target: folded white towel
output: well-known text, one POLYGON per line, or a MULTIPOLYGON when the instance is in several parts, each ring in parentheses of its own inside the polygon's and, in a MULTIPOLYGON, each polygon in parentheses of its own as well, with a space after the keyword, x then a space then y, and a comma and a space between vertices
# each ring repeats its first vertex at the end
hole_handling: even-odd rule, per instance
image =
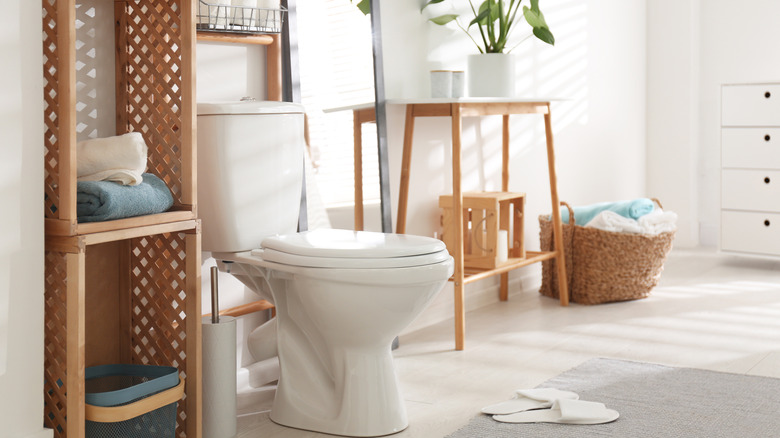
POLYGON ((644 234, 656 235, 666 232, 671 232, 676 230, 677 213, 657 209, 652 212, 639 218, 638 222, 644 234))
POLYGON ((642 229, 635 219, 625 217, 613 211, 606 210, 601 212, 597 215, 589 222, 585 226, 612 232, 639 233, 642 233, 642 229))
POLYGON ((141 134, 136 132, 132 132, 120 136, 87 140, 77 143, 77 181, 116 181, 126 185, 139 185, 143 180, 142 175, 147 167, 147 146, 141 134))

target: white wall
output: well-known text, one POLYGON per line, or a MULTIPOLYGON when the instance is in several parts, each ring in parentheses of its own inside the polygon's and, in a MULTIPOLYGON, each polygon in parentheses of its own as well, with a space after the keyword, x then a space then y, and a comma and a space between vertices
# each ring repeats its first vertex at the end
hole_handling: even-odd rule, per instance
POLYGON ((737 4, 721 0, 700 1, 700 38, 699 96, 698 105, 699 111, 698 136, 700 140, 698 151, 698 198, 697 206, 700 215, 701 233, 701 244, 716 246, 718 239, 718 232, 720 221, 720 86, 727 83, 780 82, 780 59, 777 45, 780 40, 780 27, 777 22, 780 12, 780 2, 773 0, 745 0, 737 4))
MULTIPOLYGON (((556 47, 551 47, 531 39, 513 51, 518 54, 518 87, 522 96, 567 98, 554 105, 552 111, 560 198, 574 205, 645 196, 646 41, 645 0, 546 0, 541 6, 556 40, 556 47)), ((432 25, 419 12, 419 0, 400 0, 381 4, 387 98, 429 97, 429 70, 433 68, 464 69, 466 54, 477 52, 475 47, 459 30, 432 25)), ((438 231, 438 195, 451 193, 450 122, 445 118, 425 119, 416 121, 407 232, 431 236, 438 231)), ((527 192, 526 241, 533 247, 538 247, 538 215, 551 212, 542 116, 516 116, 511 119, 510 191, 527 192)), ((501 190, 500 117, 464 120, 463 190, 501 190)), ((399 104, 388 107, 391 188, 394 210, 397 205, 398 181, 403 136, 404 110, 399 104)), ((451 318, 451 294, 444 291, 432 307, 447 308, 451 318)), ((539 264, 514 273, 516 281, 538 275, 539 264)), ((489 287, 491 282, 477 282, 471 289, 489 287)))
POLYGON ((780 31, 775 18, 780 15, 780 3, 772 0, 748 0, 736 4, 722 0, 648 0, 648 191, 659 197, 672 209, 680 213, 680 227, 675 242, 676 246, 717 246, 720 221, 720 86, 727 83, 780 82, 780 60, 777 56, 776 42, 780 39, 780 31))
POLYGON ((699 118, 699 61, 698 57, 699 43, 699 0, 655 0, 647 2, 647 55, 648 59, 647 146, 648 192, 661 200, 666 208, 678 213, 678 230, 675 241, 675 246, 697 246, 699 241, 699 217, 697 183, 699 164, 698 150, 699 138, 698 126, 699 118), (674 33, 668 29, 678 29, 674 33))
POLYGON ((254 97, 259 100, 264 100, 266 95, 265 84, 265 50, 263 46, 231 43, 199 42, 197 46, 197 100, 201 102, 209 102, 230 100, 234 101, 246 96, 254 97))
POLYGON ((43 430, 43 204, 43 119, 41 28, 41 1, 15 0, 3 2, 3 13, 0 17, 0 56, 3 60, 0 70, 0 130, 3 134, 0 191, 3 213, 0 217, 0 227, 4 230, 0 246, 0 297, 6 294, 7 302, 0 301, 0 334, 4 329, 3 311, 8 316, 7 324, 13 335, 7 338, 7 360, 5 373, 0 372, 0 433, 4 438, 52 436, 43 430))

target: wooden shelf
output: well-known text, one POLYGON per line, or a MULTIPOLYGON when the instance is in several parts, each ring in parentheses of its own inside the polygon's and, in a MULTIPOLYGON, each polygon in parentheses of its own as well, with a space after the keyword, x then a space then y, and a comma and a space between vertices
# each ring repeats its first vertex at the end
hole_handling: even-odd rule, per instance
MULTIPOLYGON (((552 251, 537 252, 531 251, 527 251, 527 256, 524 258, 510 258, 504 263, 493 269, 472 269, 466 268, 464 271, 464 283, 466 284, 487 278, 493 276, 503 274, 516 269, 546 260, 552 259, 556 257, 556 252, 552 251)), ((454 281, 454 277, 450 277, 449 281, 454 281)))
POLYGON ((84 250, 86 246, 137 238, 152 235, 181 232, 192 230, 198 232, 200 231, 200 221, 196 219, 190 219, 171 222, 125 228, 79 235, 73 236, 64 235, 60 236, 54 235, 47 235, 45 241, 45 246, 47 250, 69 253, 76 253, 84 250))
POLYGON ((171 211, 158 214, 140 216, 122 219, 100 222, 78 223, 74 224, 68 221, 47 218, 45 221, 45 231, 47 236, 76 236, 99 233, 118 231, 140 227, 145 227, 189 220, 194 220, 196 216, 192 211, 184 210, 179 211, 171 211))

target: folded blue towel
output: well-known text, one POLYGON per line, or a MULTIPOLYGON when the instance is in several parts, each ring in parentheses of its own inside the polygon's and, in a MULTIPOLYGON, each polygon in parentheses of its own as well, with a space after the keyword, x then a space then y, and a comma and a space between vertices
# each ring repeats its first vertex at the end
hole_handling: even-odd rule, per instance
POLYGON ((110 181, 82 181, 77 183, 77 216, 78 222, 92 222, 113 220, 131 217, 166 212, 173 204, 173 198, 170 191, 164 182, 155 175, 148 173, 143 173, 143 183, 136 186, 123 185, 119 183, 110 181))
MULTIPOLYGON (((652 200, 645 198, 637 198, 639 199, 611 202, 607 202, 583 206, 573 207, 574 217, 577 225, 585 225, 601 212, 607 210, 615 212, 624 217, 636 219, 649 213, 654 210, 654 204, 652 200)), ((564 223, 569 223, 569 213, 567 208, 561 208, 561 216, 564 223)))

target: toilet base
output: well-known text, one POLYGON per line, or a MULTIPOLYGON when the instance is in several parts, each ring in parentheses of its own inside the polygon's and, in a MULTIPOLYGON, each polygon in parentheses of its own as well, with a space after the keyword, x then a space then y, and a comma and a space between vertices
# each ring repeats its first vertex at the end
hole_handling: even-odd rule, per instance
MULTIPOLYGON (((391 353, 389 347, 381 351, 367 351, 345 350, 333 354, 332 376, 328 379, 316 376, 285 376, 283 364, 282 373, 270 417, 275 423, 285 426, 329 434, 353 437, 371 437, 391 435, 400 432, 408 427, 408 422, 405 405, 400 392, 391 353)), ((280 360, 284 361, 280 351, 280 360)))

